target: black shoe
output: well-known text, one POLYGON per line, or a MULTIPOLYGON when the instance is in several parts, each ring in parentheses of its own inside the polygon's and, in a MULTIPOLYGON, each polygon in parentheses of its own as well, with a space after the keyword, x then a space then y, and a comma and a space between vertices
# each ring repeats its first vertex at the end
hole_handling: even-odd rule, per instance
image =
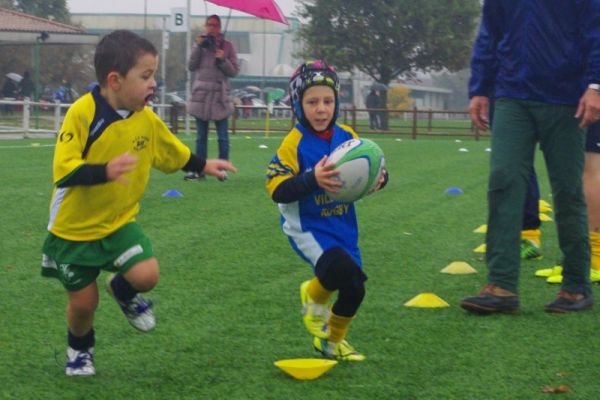
POLYGON ((205 179, 205 175, 204 174, 200 174, 193 172, 191 172, 186 175, 185 175, 183 179, 187 181, 200 180, 205 179))
POLYGON ((593 295, 573 294, 569 293, 563 290, 559 292, 557 299, 552 302, 545 305, 544 311, 551 313, 567 313, 587 310, 592 308, 594 304, 593 295))
POLYGON ((460 304, 462 308, 472 313, 479 314, 504 313, 516 313, 519 309, 519 300, 517 295, 491 284, 487 284, 478 295, 464 298, 460 304))

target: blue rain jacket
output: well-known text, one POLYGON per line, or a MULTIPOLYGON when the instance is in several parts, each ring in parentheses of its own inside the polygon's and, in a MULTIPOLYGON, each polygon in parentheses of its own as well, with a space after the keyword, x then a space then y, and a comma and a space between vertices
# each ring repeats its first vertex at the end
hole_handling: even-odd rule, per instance
POLYGON ((589 83, 600 83, 600 0, 485 0, 483 7, 482 21, 473 51, 469 87, 469 96, 505 97, 540 101, 553 104, 576 105, 589 83))

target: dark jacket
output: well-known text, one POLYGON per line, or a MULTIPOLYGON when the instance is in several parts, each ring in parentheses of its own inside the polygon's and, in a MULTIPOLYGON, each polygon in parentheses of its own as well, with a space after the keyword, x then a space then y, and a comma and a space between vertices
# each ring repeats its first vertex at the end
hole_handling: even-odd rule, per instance
POLYGON ((28 76, 24 76, 22 80, 19 83, 19 94, 24 97, 28 97, 28 98, 32 96, 34 89, 34 85, 30 77, 28 76))
POLYGON ((381 107, 380 97, 375 93, 374 92, 370 92, 368 96, 367 94, 366 101, 366 107, 370 109, 376 109, 381 107))
POLYGON ((469 96, 505 97, 539 101, 554 104, 576 105, 589 83, 600 83, 600 0, 485 0, 483 7, 483 14, 478 36, 475 43, 471 63, 472 74, 469 85, 469 96))

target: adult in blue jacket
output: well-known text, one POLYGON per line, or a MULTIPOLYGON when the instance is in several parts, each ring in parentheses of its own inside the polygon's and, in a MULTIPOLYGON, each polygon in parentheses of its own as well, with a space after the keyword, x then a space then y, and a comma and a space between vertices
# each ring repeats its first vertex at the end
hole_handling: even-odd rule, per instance
POLYGON ((600 0, 485 0, 481 24, 472 55, 469 87, 471 119, 478 128, 487 129, 489 97, 495 98, 488 194, 488 222, 486 259, 488 267, 488 283, 478 295, 463 299, 460 306, 473 313, 513 313, 519 310, 518 288, 520 231, 527 183, 532 170, 535 148, 538 142, 544 155, 553 194, 560 249, 563 254, 563 282, 558 298, 545 306, 547 312, 571 312, 591 308, 594 304, 589 276, 590 255, 586 206, 582 186, 584 159, 584 127, 600 118, 600 0))

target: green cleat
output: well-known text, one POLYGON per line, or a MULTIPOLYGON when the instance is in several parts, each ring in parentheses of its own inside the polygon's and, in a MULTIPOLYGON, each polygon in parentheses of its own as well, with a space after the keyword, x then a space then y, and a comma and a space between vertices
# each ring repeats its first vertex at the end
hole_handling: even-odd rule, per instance
POLYGON ((520 246, 520 255, 521 259, 528 260, 539 260, 543 258, 542 254, 541 254, 539 246, 534 242, 530 240, 526 239, 522 239, 520 246))
POLYGON ((366 359, 364 355, 358 352, 345 340, 338 343, 330 342, 325 339, 321 339, 315 336, 313 343, 315 350, 321 353, 323 356, 341 361, 362 361, 366 359))
POLYGON ((557 265, 551 268, 540 269, 535 272, 535 276, 540 277, 548 278, 548 277, 556 275, 562 275, 562 267, 561 265, 557 265))
POLYGON ((322 339, 327 339, 330 334, 327 323, 329 316, 329 309, 327 304, 323 304, 315 303, 308 294, 308 288, 310 281, 304 281, 300 287, 300 294, 302 306, 303 321, 306 328, 310 334, 322 339))
MULTIPOLYGON (((560 268, 560 273, 549 276, 546 280, 547 283, 554 284, 558 284, 562 283, 563 279, 562 274, 562 268, 560 267, 554 267, 556 268, 560 268)), ((600 281, 600 270, 591 269, 590 272, 590 279, 591 283, 599 283, 600 281)))

